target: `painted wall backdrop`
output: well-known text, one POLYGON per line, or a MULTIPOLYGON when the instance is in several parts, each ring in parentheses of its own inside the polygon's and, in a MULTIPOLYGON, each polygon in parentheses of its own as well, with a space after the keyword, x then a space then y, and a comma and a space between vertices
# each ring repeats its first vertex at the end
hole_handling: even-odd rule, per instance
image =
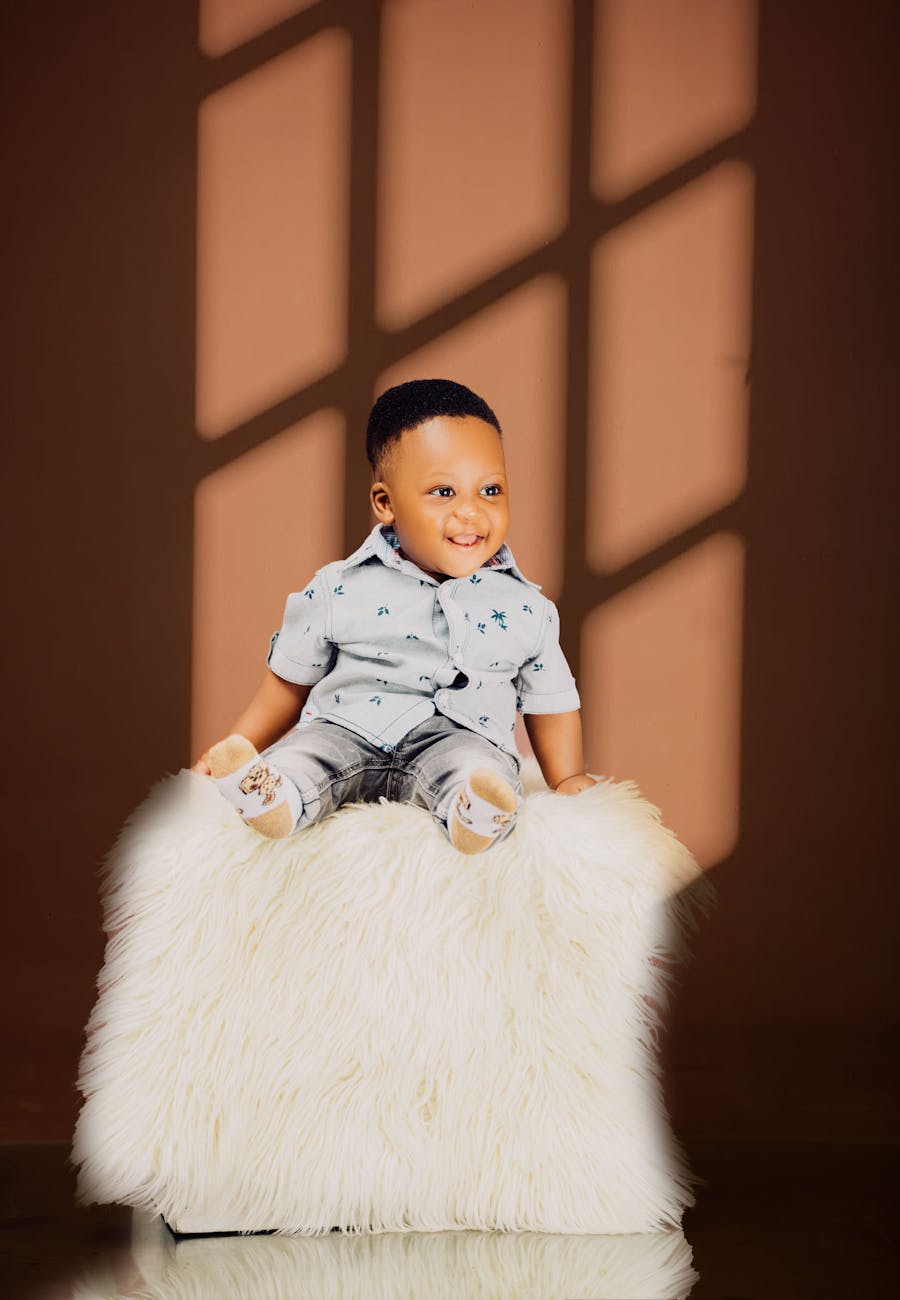
POLYGON ((824 1110, 801 1082, 852 1057, 876 1096, 898 1016, 890 783, 895 774, 897 296, 889 287, 897 213, 888 108, 897 95, 886 57, 898 24, 891 4, 782 6, 770 0, 185 0, 77 6, 42 0, 4 12, 6 251, 7 719, 13 781, 8 781, 2 1137, 68 1137, 77 1107, 74 1078, 102 951, 96 869, 125 817, 158 778, 180 768, 225 731, 259 681, 287 593, 358 544, 372 525, 363 437, 369 405, 383 387, 414 376, 452 376, 486 396, 503 425, 513 498, 510 543, 522 568, 560 605, 563 644, 582 691, 588 769, 638 784, 714 878, 721 900, 680 983, 667 1046, 676 1123, 703 1128, 870 1131, 876 1109, 824 1110), (748 1103, 722 1097, 722 1061, 746 1072, 748 1103))

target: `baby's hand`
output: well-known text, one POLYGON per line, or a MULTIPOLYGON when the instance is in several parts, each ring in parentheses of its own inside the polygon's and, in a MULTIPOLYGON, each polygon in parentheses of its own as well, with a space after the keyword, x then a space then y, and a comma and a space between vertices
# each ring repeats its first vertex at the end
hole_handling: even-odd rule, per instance
POLYGON ((211 776, 211 771, 207 759, 208 751, 205 751, 191 768, 192 771, 202 775, 211 776))
POLYGON ((587 774, 583 773, 569 777, 564 780, 555 788, 556 792, 568 795, 574 795, 585 789, 598 784, 596 780, 587 774))

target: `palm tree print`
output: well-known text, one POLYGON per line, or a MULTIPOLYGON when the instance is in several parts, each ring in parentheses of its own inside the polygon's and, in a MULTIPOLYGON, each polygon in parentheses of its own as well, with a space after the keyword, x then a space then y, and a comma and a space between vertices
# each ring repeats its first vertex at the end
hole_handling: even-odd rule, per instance
POLYGON ((506 616, 507 617, 506 611, 501 611, 494 609, 491 615, 492 619, 499 624, 499 625, 503 630, 507 630, 506 616))

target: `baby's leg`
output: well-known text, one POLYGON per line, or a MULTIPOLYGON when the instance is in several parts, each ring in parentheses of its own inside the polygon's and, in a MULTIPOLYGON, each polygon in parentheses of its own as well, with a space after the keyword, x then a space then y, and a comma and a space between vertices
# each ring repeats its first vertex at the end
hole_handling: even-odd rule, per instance
POLYGON ((282 838, 317 822, 347 801, 376 799, 386 765, 385 755, 378 747, 340 725, 318 719, 300 728, 295 729, 254 758, 255 751, 239 770, 222 779, 214 764, 220 746, 214 746, 209 755, 210 766, 222 792, 252 827, 272 838, 282 838), (246 786, 260 785, 275 797, 272 809, 264 809, 246 797, 246 786))
POLYGON ((514 828, 520 809, 523 790, 514 761, 488 740, 440 715, 410 733, 409 742, 412 752, 403 756, 402 762, 408 788, 393 795, 427 808, 456 848, 465 853, 479 853, 505 838, 514 828))

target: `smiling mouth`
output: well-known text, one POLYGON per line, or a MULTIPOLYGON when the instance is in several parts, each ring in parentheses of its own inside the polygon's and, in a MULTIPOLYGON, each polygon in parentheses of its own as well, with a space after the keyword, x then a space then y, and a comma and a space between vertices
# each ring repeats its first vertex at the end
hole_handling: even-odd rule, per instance
POLYGON ((483 541, 483 536, 472 534, 467 534, 452 538, 447 539, 450 543, 458 547, 465 549, 471 548, 483 541))

